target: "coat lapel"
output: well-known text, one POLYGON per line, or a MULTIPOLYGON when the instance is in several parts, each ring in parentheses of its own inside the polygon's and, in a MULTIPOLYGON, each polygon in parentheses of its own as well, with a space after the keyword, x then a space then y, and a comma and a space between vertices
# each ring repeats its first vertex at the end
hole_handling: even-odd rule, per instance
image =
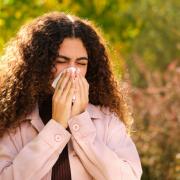
MULTIPOLYGON (((43 128, 45 126, 39 114, 38 102, 37 104, 36 102, 36 105, 33 111, 25 117, 25 119, 30 120, 31 124, 36 128, 39 133, 43 128)), ((87 107, 87 111, 89 112, 90 116, 92 119, 96 119, 101 117, 101 113, 99 107, 89 103, 87 107)))

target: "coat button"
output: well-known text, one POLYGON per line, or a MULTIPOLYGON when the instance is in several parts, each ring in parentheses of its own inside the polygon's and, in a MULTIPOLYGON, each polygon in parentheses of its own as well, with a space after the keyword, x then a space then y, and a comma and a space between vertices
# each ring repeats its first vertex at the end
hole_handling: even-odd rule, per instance
POLYGON ((78 131, 80 127, 78 124, 73 124, 72 128, 73 128, 74 131, 78 131))
POLYGON ((55 141, 59 142, 63 139, 62 138, 60 134, 56 134, 55 137, 55 141))

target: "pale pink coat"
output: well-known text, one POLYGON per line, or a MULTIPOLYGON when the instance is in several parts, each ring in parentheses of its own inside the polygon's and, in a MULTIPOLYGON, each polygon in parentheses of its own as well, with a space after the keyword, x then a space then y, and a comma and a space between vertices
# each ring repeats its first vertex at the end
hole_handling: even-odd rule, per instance
POLYGON ((52 168, 66 144, 68 143, 68 149, 72 180, 140 180, 142 173, 142 169, 140 159, 136 148, 131 138, 127 135, 125 125, 112 113, 110 113, 106 107, 102 112, 98 106, 95 106, 89 103, 86 111, 81 114, 74 117, 68 121, 71 132, 70 133, 59 123, 52 119, 44 126, 39 114, 38 104, 33 112, 26 117, 24 122, 18 127, 16 132, 6 132, 0 142, 0 180, 50 180, 51 178, 52 168))

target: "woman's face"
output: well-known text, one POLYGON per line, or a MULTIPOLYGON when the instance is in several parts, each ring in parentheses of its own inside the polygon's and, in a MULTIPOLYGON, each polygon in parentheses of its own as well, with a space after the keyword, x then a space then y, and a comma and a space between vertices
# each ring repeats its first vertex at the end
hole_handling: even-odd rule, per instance
POLYGON ((79 68, 80 71, 83 76, 85 77, 87 71, 88 61, 88 57, 86 49, 83 44, 81 40, 78 38, 65 38, 60 47, 58 51, 58 55, 59 54, 56 60, 56 67, 57 71, 55 73, 55 71, 53 72, 54 76, 54 80, 62 70, 66 68, 71 67, 79 68))

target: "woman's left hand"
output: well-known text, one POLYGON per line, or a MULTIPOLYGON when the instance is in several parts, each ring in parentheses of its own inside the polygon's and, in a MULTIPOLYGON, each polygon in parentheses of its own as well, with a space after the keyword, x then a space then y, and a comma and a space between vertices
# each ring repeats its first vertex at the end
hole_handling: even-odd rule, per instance
POLYGON ((77 73, 75 80, 75 94, 76 98, 75 101, 72 106, 71 117, 73 117, 84 112, 85 111, 89 101, 89 85, 86 79, 80 74, 82 73, 77 73))

